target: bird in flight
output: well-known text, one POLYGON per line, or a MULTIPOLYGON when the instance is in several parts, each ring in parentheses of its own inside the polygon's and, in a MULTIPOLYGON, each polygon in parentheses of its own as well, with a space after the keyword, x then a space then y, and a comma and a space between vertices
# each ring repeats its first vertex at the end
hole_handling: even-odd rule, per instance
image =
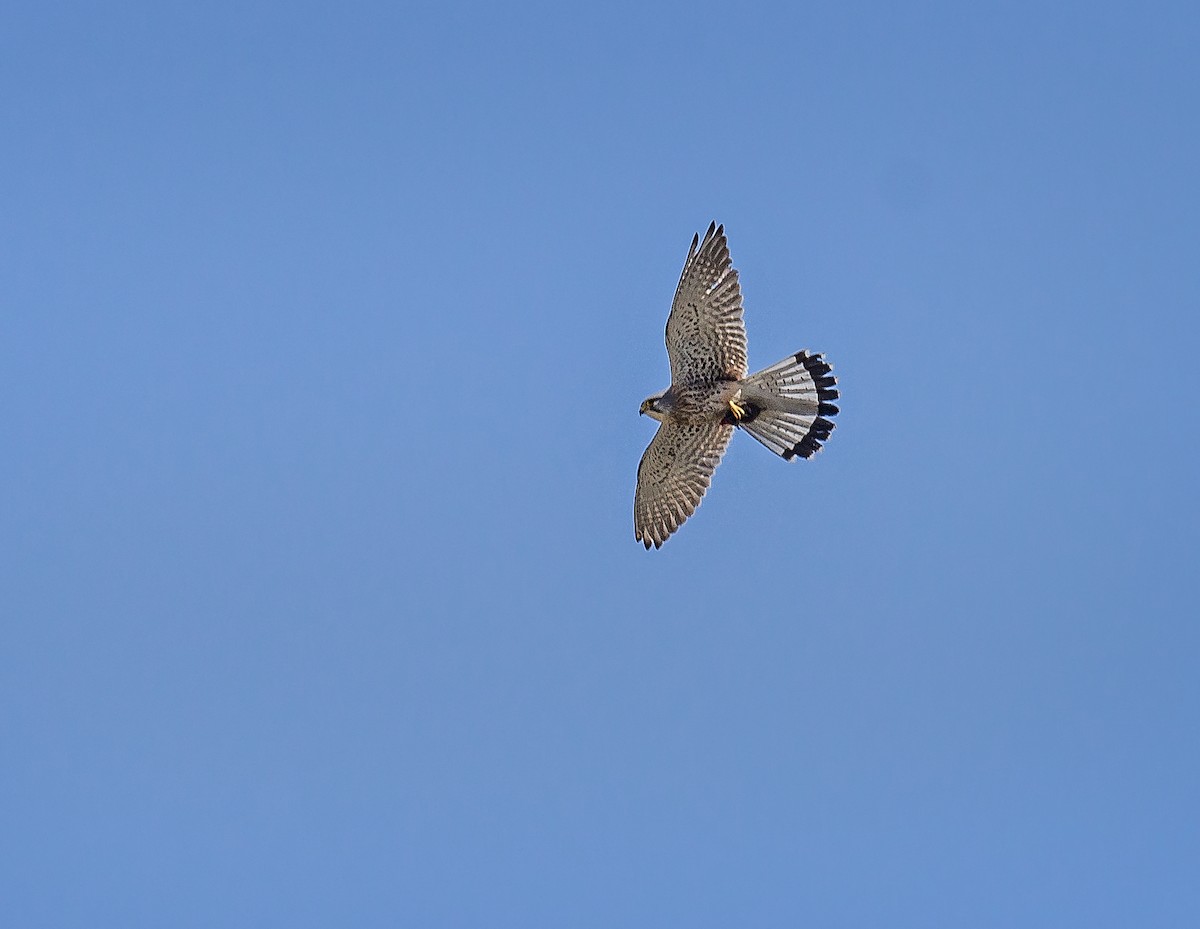
POLYGON ((802 351, 747 377, 747 346, 738 273, 733 267, 724 228, 712 223, 702 241, 698 235, 693 238, 666 324, 666 344, 672 376, 669 389, 642 402, 640 411, 661 423, 639 464, 634 505, 635 535, 647 549, 660 547, 698 507, 735 428, 741 428, 783 459, 810 458, 828 439, 835 425, 830 418, 838 414, 836 380, 823 356, 802 351))

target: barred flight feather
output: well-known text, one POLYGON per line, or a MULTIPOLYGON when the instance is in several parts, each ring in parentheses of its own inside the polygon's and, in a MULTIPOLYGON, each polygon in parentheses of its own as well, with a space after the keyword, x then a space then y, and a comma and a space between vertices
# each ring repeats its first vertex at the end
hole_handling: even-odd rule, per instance
POLYGON ((831 367, 820 353, 811 354, 801 351, 746 378, 742 393, 750 405, 752 415, 739 424, 751 435, 775 453, 788 460, 797 457, 808 458, 820 450, 835 426, 827 417, 836 416, 839 411, 833 401, 839 397, 831 367))

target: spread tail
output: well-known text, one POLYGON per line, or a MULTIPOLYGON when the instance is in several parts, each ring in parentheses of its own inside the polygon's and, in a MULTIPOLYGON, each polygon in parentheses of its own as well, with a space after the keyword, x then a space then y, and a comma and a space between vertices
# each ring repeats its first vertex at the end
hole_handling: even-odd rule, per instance
POLYGON ((820 353, 812 354, 802 351, 744 379, 739 401, 746 407, 746 415, 737 423, 763 445, 786 460, 796 457, 809 458, 819 450, 835 428, 831 418, 840 411, 832 401, 839 397, 831 367, 820 353))

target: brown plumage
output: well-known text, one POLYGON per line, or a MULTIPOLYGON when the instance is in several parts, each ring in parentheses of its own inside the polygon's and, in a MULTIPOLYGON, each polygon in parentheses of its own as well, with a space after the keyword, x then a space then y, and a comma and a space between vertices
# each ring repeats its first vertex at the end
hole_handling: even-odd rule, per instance
POLYGON ((639 464, 634 506, 635 535, 647 548, 660 546, 697 508, 735 428, 739 426, 784 459, 812 457, 835 428, 829 417, 837 415, 835 377, 821 355, 802 351, 748 377, 746 340, 740 287, 723 228, 712 223, 702 240, 693 238, 665 329, 672 381, 670 389, 643 402, 641 410, 661 423, 639 464))

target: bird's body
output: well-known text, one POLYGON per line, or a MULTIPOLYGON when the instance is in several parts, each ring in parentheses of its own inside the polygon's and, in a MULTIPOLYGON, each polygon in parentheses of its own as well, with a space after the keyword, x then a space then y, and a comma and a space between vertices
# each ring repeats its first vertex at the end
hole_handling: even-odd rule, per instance
POLYGON ((658 547, 696 510, 735 428, 741 427, 784 459, 812 457, 832 432, 838 394, 830 367, 820 354, 800 352, 747 377, 746 341, 737 271, 732 266, 724 230, 712 223, 702 241, 694 236, 665 329, 672 376, 669 389, 644 401, 640 410, 661 423, 639 465, 634 511, 636 536, 647 548, 658 547))
POLYGON ((741 392, 742 384, 736 380, 711 382, 695 381, 672 386, 656 399, 657 403, 645 410, 646 414, 664 423, 668 418, 682 422, 705 422, 722 418, 729 409, 729 404, 736 401, 741 392))

